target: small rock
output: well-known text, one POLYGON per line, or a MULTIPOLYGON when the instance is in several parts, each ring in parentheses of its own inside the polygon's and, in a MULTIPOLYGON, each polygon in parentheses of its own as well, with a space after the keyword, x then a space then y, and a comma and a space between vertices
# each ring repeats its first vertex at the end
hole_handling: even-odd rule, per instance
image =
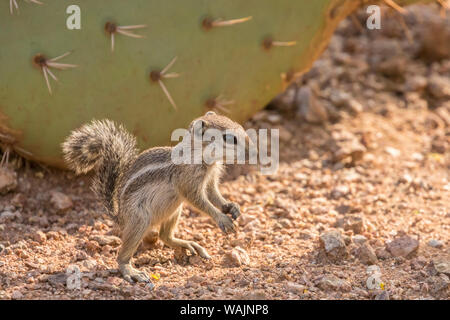
POLYGON ((5 211, 0 214, 0 221, 1 223, 8 222, 14 220, 17 216, 16 214, 10 211, 5 211))
POLYGON ((440 274, 437 276, 430 277, 427 281, 431 284, 431 292, 436 295, 443 293, 445 294, 445 298, 448 299, 448 291, 450 287, 450 281, 447 275, 443 274, 440 274))
POLYGON ((23 294, 18 290, 14 290, 11 295, 11 299, 15 300, 19 300, 23 298, 23 294))
POLYGON ((424 159, 424 158, 423 154, 417 152, 413 152, 411 156, 412 160, 419 162, 423 161, 424 159))
POLYGON ((438 273, 442 273, 447 275, 450 276, 450 259, 440 258, 438 258, 433 260, 433 264, 434 268, 438 273))
POLYGON ((385 260, 390 258, 393 256, 384 248, 377 248, 375 251, 376 254, 378 259, 385 260))
POLYGON ((349 110, 351 112, 356 114, 362 112, 363 110, 363 106, 355 99, 349 94, 345 92, 338 90, 333 90, 330 95, 330 100, 336 107, 341 108, 345 108, 349 110))
POLYGON ((280 123, 282 119, 281 115, 277 114, 269 114, 267 117, 267 121, 268 121, 273 124, 278 124, 280 123))
POLYGON ((424 77, 419 75, 417 75, 415 76, 409 77, 406 79, 405 88, 406 91, 421 91, 426 88, 428 83, 427 78, 424 77))
POLYGON ((346 185, 338 185, 340 186, 336 186, 331 192, 331 197, 335 199, 338 199, 347 195, 350 191, 349 187, 346 185))
POLYGON ((345 235, 343 235, 343 238, 346 245, 347 246, 351 244, 351 238, 349 236, 345 235))
POLYGON ((352 239, 353 243, 360 245, 364 243, 368 240, 365 236, 357 234, 358 235, 353 236, 352 239))
POLYGON ((395 257, 407 257, 411 256, 416 253, 419 247, 419 241, 410 237, 411 236, 405 235, 404 236, 397 238, 392 241, 388 243, 387 242, 386 249, 395 257))
POLYGON ((241 215, 238 221, 238 222, 241 227, 245 227, 248 224, 258 219, 255 216, 251 215, 241 215))
POLYGON ((155 285, 151 282, 150 282, 145 285, 145 289, 149 291, 153 291, 155 287, 155 285))
POLYGON ((378 260, 373 248, 367 243, 363 243, 359 249, 358 252, 358 256, 359 260, 364 264, 371 265, 377 264, 378 260))
POLYGON ((109 245, 115 247, 119 246, 121 243, 121 239, 115 236, 109 235, 95 235, 88 238, 91 240, 96 241, 99 245, 104 246, 109 245))
POLYGON ((56 286, 67 283, 66 282, 67 276, 65 273, 57 273, 59 274, 54 274, 49 276, 47 279, 48 282, 53 285, 56 286))
POLYGON ((395 78, 400 77, 405 74, 406 67, 407 65, 407 61, 405 57, 403 56, 397 56, 395 57, 390 57, 390 59, 385 59, 387 60, 382 61, 375 65, 375 70, 380 73, 388 77, 390 77, 395 78))
POLYGON ((292 282, 287 282, 285 286, 286 290, 287 291, 294 294, 300 295, 304 293, 304 290, 307 288, 303 285, 302 285, 292 282))
POLYGON ((204 261, 200 256, 196 255, 190 255, 188 259, 189 263, 193 265, 198 265, 203 263, 204 261))
POLYGON ((430 77, 427 89, 429 93, 433 96, 438 99, 443 99, 449 97, 450 97, 450 81, 447 77, 436 75, 434 75, 430 77))
POLYGON ((4 195, 5 194, 16 189, 18 184, 17 179, 17 173, 14 171, 6 167, 1 166, 3 167, 0 167, 0 194, 4 195))
POLYGON ((396 149, 397 148, 389 147, 389 146, 385 148, 385 152, 389 154, 390 155, 395 158, 397 157, 401 154, 400 150, 396 149))
POLYGON ((82 266, 88 270, 92 270, 93 269, 97 266, 97 262, 96 261, 92 259, 87 259, 89 260, 85 260, 82 262, 82 266))
POLYGON ((73 203, 71 199, 66 195, 63 193, 56 191, 51 191, 50 194, 51 196, 50 201, 53 206, 57 211, 57 213, 62 213, 73 207, 73 203))
POLYGON ((36 232, 33 236, 33 240, 35 240, 37 242, 42 243, 46 241, 47 239, 47 238, 44 232, 43 232, 39 230, 39 231, 36 232))
POLYGON ((338 228, 342 228, 346 231, 351 230, 356 234, 360 234, 364 232, 366 228, 365 223, 362 217, 359 216, 354 214, 349 214, 344 217, 337 220, 334 226, 338 228))
POLYGON ((427 244, 431 247, 436 248, 442 248, 443 246, 443 245, 440 241, 434 239, 430 240, 427 244))
POLYGON ((331 261, 336 262, 346 258, 348 254, 344 239, 341 234, 339 230, 331 230, 320 236, 320 245, 324 250, 327 256, 331 261))
POLYGON ((362 159, 364 154, 367 150, 365 146, 360 143, 359 139, 355 135, 350 132, 346 131, 340 132, 332 132, 332 139, 330 142, 330 148, 332 152, 333 161, 337 162, 345 160, 350 157, 352 163, 362 159))
POLYGON ((322 123, 328 120, 328 115, 326 109, 316 96, 313 90, 312 90, 307 86, 303 86, 298 90, 297 95, 295 99, 295 103, 297 106, 298 114, 302 116, 307 122, 314 123, 322 123))
POLYGON ((234 248, 233 248, 230 254, 229 255, 230 258, 233 263, 238 266, 244 265, 248 265, 250 263, 250 259, 246 251, 240 247, 238 246, 234 248))
POLYGON ((402 183, 411 184, 411 183, 413 180, 412 176, 408 174, 404 174, 399 180, 399 183, 402 183))
POLYGON ((346 281, 336 277, 337 276, 331 275, 325 275, 319 282, 317 286, 321 289, 325 291, 335 291, 339 290, 340 291, 347 292, 351 291, 351 285, 346 281))
POLYGON ((201 283, 205 281, 206 279, 206 278, 200 275, 195 275, 191 277, 187 280, 190 282, 197 283, 201 283))

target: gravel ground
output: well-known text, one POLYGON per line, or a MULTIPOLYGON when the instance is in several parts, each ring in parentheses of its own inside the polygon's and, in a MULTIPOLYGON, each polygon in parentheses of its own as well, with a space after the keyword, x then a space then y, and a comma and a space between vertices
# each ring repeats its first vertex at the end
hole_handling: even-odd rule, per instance
POLYGON ((176 236, 197 241, 213 256, 209 261, 166 247, 159 241, 152 245, 142 245, 134 257, 134 265, 152 275, 153 284, 129 284, 119 276, 115 260, 120 243, 114 232, 113 224, 89 189, 89 177, 75 177, 72 173, 46 168, 11 156, 9 168, 0 171, 0 299, 448 299, 450 282, 450 180, 450 12, 444 20, 436 5, 411 7, 404 17, 406 29, 395 11, 383 10, 383 30, 369 31, 358 27, 365 17, 363 11, 342 22, 328 48, 310 71, 245 125, 250 128, 280 128, 280 167, 275 175, 262 175, 253 168, 231 168, 221 188, 225 197, 240 204, 243 214, 238 220, 237 235, 224 236, 210 219, 186 206, 176 236))

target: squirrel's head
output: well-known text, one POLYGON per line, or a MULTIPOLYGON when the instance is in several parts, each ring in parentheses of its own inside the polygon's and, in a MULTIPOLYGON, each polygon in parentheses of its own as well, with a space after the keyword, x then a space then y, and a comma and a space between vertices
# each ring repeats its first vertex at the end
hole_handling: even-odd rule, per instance
POLYGON ((202 150, 203 160, 212 162, 221 161, 225 163, 245 163, 248 159, 248 155, 254 151, 254 145, 244 129, 241 125, 225 116, 219 115, 212 111, 208 111, 206 114, 192 121, 189 127, 192 139, 198 139, 197 146, 202 146, 202 150))

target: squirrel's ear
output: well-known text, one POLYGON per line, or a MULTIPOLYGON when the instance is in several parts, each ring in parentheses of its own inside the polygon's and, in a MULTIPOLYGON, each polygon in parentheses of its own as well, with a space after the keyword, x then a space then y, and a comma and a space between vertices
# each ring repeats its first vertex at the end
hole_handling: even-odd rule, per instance
POLYGON ((213 111, 209 111, 205 113, 205 116, 215 115, 217 114, 213 111))
POLYGON ((190 131, 191 131, 196 135, 201 137, 206 129, 206 121, 202 119, 197 119, 193 121, 190 126, 190 131))

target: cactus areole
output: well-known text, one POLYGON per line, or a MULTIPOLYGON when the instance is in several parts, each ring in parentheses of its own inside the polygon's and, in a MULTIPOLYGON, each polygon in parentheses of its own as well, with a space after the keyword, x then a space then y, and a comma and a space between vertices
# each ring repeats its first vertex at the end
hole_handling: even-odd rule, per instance
MULTIPOLYGON (((26 1, 0 1, 0 141, 3 147, 15 151, 25 157, 55 166, 63 166, 60 144, 70 131, 93 119, 109 118, 122 124, 138 138, 139 147, 143 148, 170 143, 171 132, 176 128, 186 127, 192 119, 211 108, 241 122, 262 108, 292 80, 294 75, 306 71, 325 48, 338 22, 367 1, 343 0, 195 0, 191 1, 133 0, 56 0, 26 1), (79 19, 79 28, 68 28, 68 19, 79 19), (80 10, 70 12, 69 7, 77 4, 80 10)), ((397 4, 404 5, 419 1, 397 0, 397 4)))

